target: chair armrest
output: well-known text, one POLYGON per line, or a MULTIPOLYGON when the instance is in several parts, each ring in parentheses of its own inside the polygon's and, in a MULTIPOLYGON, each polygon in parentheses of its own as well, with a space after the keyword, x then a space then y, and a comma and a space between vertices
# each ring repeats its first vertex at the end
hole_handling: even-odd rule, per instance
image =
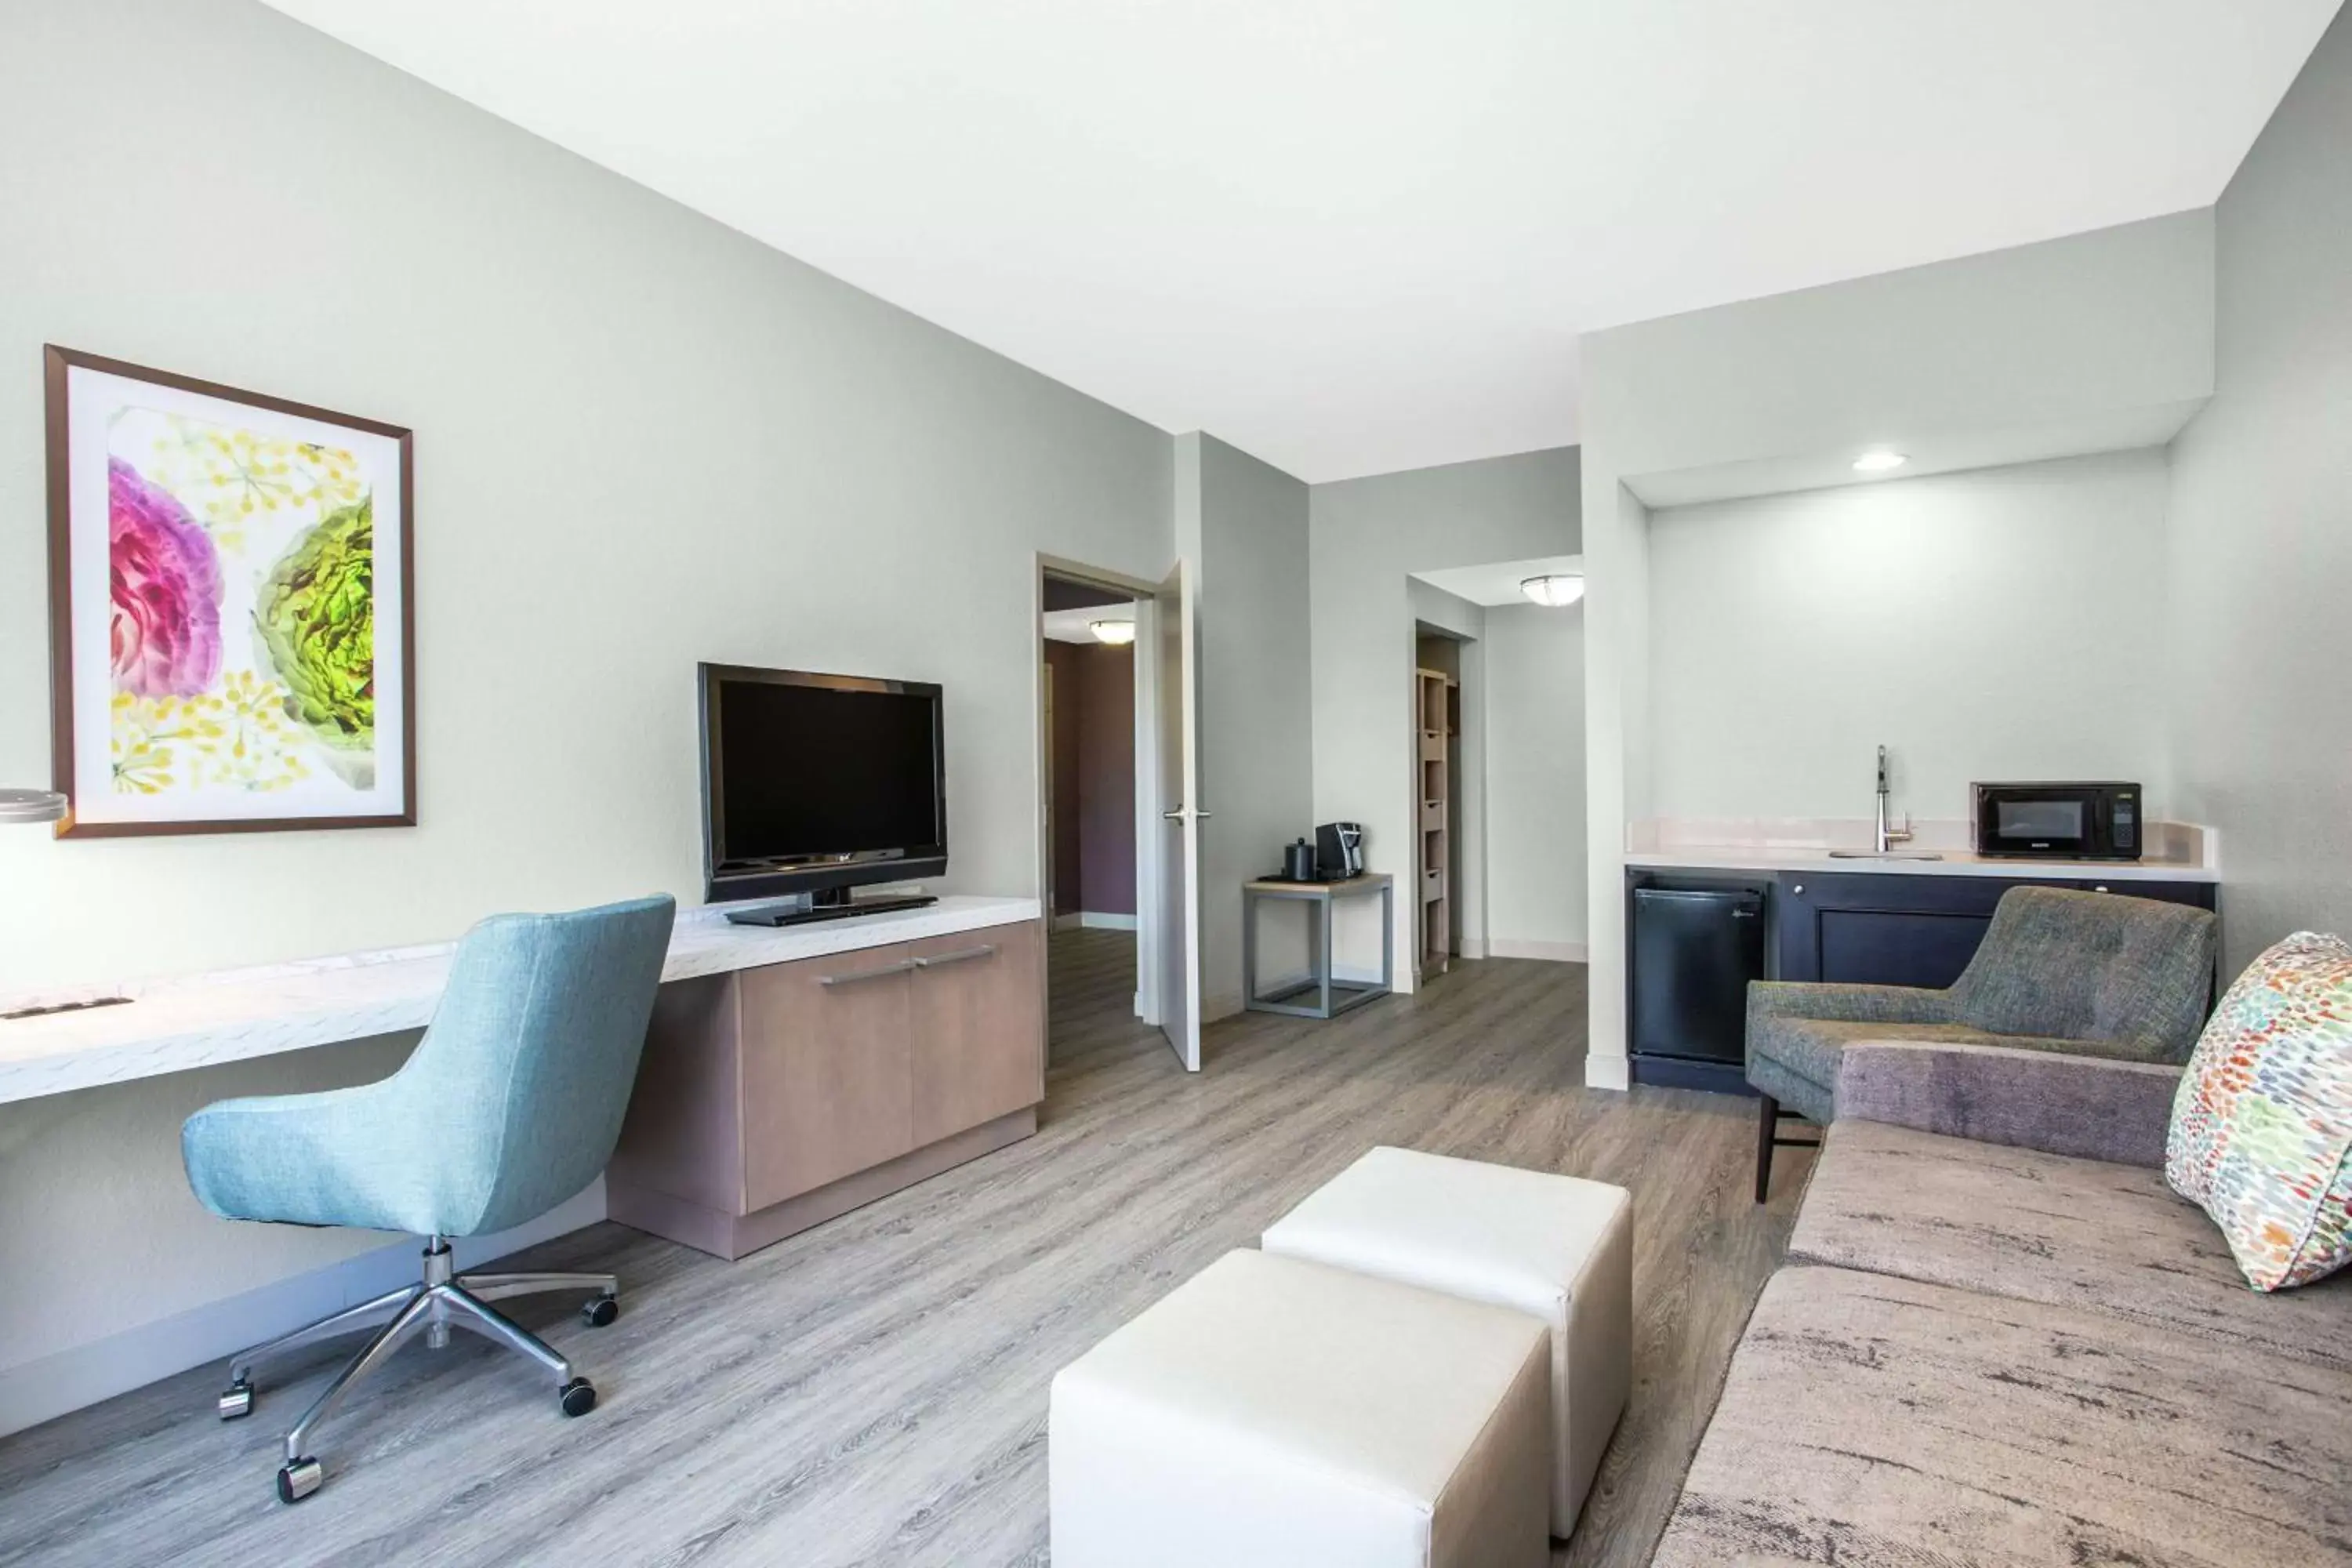
POLYGON ((1748 989, 1747 1016, 1751 1023, 1761 1018, 1788 1017, 1831 1022, 1910 1024, 1939 1024, 1955 1022, 1955 1014, 1947 992, 1927 988, 1870 984, 1773 981, 1751 981, 1748 989))
POLYGON ((2146 1167, 2162 1167, 2172 1106, 2182 1071, 2179 1067, 2066 1053, 2063 1041, 2042 1042, 2043 1048, 1940 1042, 1864 1041, 1849 1044, 1841 1056, 1836 1098, 1838 1115, 1983 1142, 2146 1167))

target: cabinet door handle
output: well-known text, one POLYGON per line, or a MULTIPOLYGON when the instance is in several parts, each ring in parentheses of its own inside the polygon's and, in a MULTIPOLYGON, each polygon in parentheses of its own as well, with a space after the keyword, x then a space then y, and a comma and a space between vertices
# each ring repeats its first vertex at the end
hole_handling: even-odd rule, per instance
POLYGON ((994 944, 984 944, 974 948, 928 957, 916 957, 911 961, 914 967, 923 969, 974 961, 992 956, 998 950, 994 944))
POLYGON ((818 981, 821 985, 830 987, 908 973, 919 966, 921 960, 908 959, 871 969, 839 974, 821 976, 818 981))

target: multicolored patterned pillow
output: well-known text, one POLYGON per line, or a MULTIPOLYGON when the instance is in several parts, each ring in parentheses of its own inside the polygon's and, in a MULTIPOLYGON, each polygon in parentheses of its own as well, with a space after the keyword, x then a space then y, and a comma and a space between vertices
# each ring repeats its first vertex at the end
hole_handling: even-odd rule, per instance
POLYGON ((2264 952, 2231 985, 2202 1034, 2179 1089, 2168 1137, 2166 1176, 2172 1188, 2204 1209, 2221 1229, 2249 1283, 2263 1292, 2305 1284, 2352 1262, 2352 945, 2336 936, 2300 931, 2264 952))

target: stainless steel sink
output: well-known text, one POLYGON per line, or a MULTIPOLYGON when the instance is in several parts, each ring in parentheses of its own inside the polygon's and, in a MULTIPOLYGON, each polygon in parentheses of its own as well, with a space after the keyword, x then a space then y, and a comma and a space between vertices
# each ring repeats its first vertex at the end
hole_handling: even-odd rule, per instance
POLYGON ((1832 849, 1828 852, 1831 858, 1842 858, 1919 861, 1938 861, 1944 857, 1938 852, 1875 851, 1832 849))

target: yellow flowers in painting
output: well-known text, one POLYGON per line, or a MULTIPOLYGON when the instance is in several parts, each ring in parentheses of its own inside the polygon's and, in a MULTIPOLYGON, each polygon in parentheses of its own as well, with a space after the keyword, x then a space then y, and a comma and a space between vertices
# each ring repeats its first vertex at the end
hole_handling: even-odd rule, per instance
POLYGON ((225 784, 257 791, 282 790, 312 775, 299 746, 305 738, 299 724, 288 715, 285 688, 249 671, 229 671, 219 691, 186 696, 143 697, 119 690, 112 699, 112 772, 117 790, 151 795, 172 788, 225 784))
POLYGON ((218 547, 232 553, 243 551, 254 516, 301 510, 322 516, 360 500, 367 490, 357 459, 351 452, 331 447, 275 437, 175 416, 163 420, 164 429, 152 439, 151 460, 141 467, 152 481, 179 497, 197 502, 205 526, 218 547))

